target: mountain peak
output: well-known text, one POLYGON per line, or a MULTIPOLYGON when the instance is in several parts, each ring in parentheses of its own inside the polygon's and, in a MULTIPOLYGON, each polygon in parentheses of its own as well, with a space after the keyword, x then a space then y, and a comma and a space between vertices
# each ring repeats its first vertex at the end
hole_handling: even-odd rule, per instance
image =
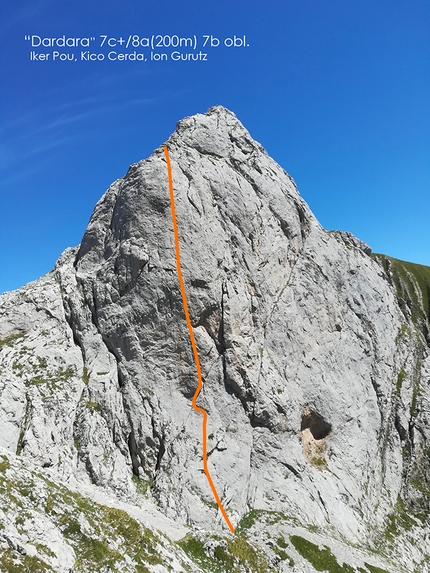
POLYGON ((236 146, 246 155, 257 149, 261 152, 266 153, 260 144, 254 141, 249 133, 233 112, 222 106, 218 105, 210 108, 203 114, 197 114, 185 118, 178 122, 176 130, 168 140, 167 144, 172 146, 181 145, 186 145, 194 148, 201 153, 221 157, 227 157, 232 154, 236 146))
MULTIPOLYGON (((195 217, 213 219, 213 223, 207 224, 207 233, 219 234, 220 217, 225 220, 234 219, 242 232, 242 238, 249 243, 260 209, 264 204, 270 218, 275 218, 283 233, 296 236, 299 243, 308 231, 309 225, 316 222, 308 207, 300 197, 293 181, 279 165, 269 157, 261 145, 255 141, 234 114, 222 106, 211 107, 205 114, 198 114, 185 118, 178 123, 175 131, 166 142, 171 160, 173 172, 173 183, 180 211, 187 204, 186 212, 181 223, 185 234, 189 228, 195 227, 195 217)), ((85 255, 91 269, 96 259, 106 261, 106 247, 111 254, 125 237, 131 241, 141 240, 149 245, 154 239, 158 242, 170 225, 170 211, 166 168, 163 143, 150 157, 131 166, 125 176, 113 184, 96 206, 81 245, 77 261, 82 271, 87 263, 82 260, 85 255)), ((219 242, 218 237, 213 236, 214 243, 219 242)), ((152 250, 159 250, 154 243, 152 250)))
MULTIPOLYGON (((372 258, 368 247, 348 233, 329 233, 319 225, 288 175, 255 141, 233 113, 219 105, 206 112, 183 119, 166 143, 171 163, 183 278, 193 335, 200 358, 203 384, 197 404, 208 413, 207 453, 211 476, 230 519, 248 538, 246 549, 254 563, 240 561, 237 542, 226 531, 203 470, 201 416, 191 408, 197 379, 178 278, 167 165, 162 145, 149 157, 131 166, 97 203, 78 251, 71 249, 62 254, 53 272, 15 292, 0 296, 0 360, 2 388, 0 411, 0 445, 9 451, 0 463, 4 476, 17 475, 23 459, 40 468, 40 492, 47 490, 43 475, 48 468, 53 480, 95 486, 89 497, 114 496, 116 503, 133 502, 131 513, 153 521, 171 537, 172 527, 182 537, 186 525, 192 528, 180 545, 192 556, 196 546, 202 555, 225 556, 225 564, 252 571, 281 570, 314 571, 317 557, 352 570, 417 571, 428 557, 428 512, 430 368, 426 295, 429 276, 395 261, 372 258), (393 275, 397 268, 403 283, 393 275)), ((43 492, 43 508, 26 496, 26 518, 15 528, 15 509, 0 519, 2 535, 17 547, 36 535, 32 525, 44 511, 42 531, 53 531, 62 544, 56 563, 67 553, 67 559, 57 571, 71 570, 76 559, 90 555, 78 543, 81 520, 66 507, 59 518, 43 492)), ((116 570, 135 571, 118 551, 112 557, 116 570)), ((73 496, 60 495, 51 482, 56 500, 76 506, 73 496)), ((107 547, 109 543, 95 524, 91 534, 107 547)), ((122 521, 111 533, 117 540, 125 535, 122 521)), ((110 512, 99 508, 100 520, 110 512)), ((83 511, 92 505, 78 502, 83 511)))

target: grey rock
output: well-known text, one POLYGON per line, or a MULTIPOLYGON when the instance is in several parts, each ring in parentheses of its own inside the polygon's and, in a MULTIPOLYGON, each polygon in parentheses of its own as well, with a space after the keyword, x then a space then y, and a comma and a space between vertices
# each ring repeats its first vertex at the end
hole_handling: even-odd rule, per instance
MULTIPOLYGON (((179 122, 176 131, 166 142, 172 164, 183 273, 193 327, 203 370, 204 386, 197 403, 208 412, 208 447, 210 472, 231 521, 236 524, 253 509, 295 518, 302 528, 311 527, 325 533, 336 556, 346 555, 340 539, 368 549, 384 542, 383 550, 406 570, 422 567, 429 554, 428 508, 402 529, 402 519, 412 505, 422 504, 430 473, 428 461, 430 408, 428 347, 423 328, 402 307, 391 275, 366 244, 347 232, 325 232, 300 196, 291 177, 252 138, 233 113, 219 106, 179 122), (388 524, 395 522, 401 546, 394 539, 388 524)), ((113 184, 97 204, 79 248, 66 250, 50 274, 0 298, 1 375, 0 446, 51 471, 68 484, 94 484, 127 503, 142 504, 135 483, 148 487, 146 497, 181 528, 187 525, 222 534, 227 529, 202 470, 201 416, 190 407, 197 381, 178 282, 165 157, 162 145, 147 159, 131 166, 125 176, 113 184)), ((251 533, 279 570, 294 570, 266 547, 265 528, 257 523, 251 533)), ((364 564, 350 551, 351 564, 364 564)), ((207 541, 206 550, 213 553, 215 544, 207 541)), ((286 536, 294 534, 290 525, 283 530, 286 536)), ((299 571, 315 570, 307 563, 299 571)))
POLYGON ((349 232, 345 231, 329 231, 329 233, 336 237, 340 241, 344 243, 348 248, 357 248, 363 251, 365 254, 370 255, 372 251, 371 247, 364 242, 353 235, 349 232))

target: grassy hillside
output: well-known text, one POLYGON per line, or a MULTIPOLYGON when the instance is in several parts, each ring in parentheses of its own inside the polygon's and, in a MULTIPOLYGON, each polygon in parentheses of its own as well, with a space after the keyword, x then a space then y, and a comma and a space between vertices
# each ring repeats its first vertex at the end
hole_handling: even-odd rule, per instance
POLYGON ((380 261, 385 270, 395 286, 399 300, 404 302, 410 310, 412 318, 415 324, 423 330, 426 337, 428 339, 430 315, 430 267, 400 260, 380 254, 373 254, 372 256, 380 261))

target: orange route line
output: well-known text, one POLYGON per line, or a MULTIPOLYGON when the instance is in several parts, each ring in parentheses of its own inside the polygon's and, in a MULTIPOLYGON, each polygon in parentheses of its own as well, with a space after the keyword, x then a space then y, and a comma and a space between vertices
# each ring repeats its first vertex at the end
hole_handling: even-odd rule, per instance
POLYGON ((218 506, 231 532, 234 534, 235 530, 223 506, 209 471, 207 459, 207 423, 208 415, 205 410, 197 406, 196 401, 203 386, 203 382, 200 362, 192 326, 189 314, 185 287, 181 269, 180 248, 174 194, 171 165, 167 146, 164 146, 164 152, 167 164, 168 177, 172 218, 175 242, 175 249, 177 273, 182 297, 183 307, 197 371, 198 384, 192 400, 192 408, 203 415, 202 428, 202 441, 203 463, 204 472, 206 476, 218 506))

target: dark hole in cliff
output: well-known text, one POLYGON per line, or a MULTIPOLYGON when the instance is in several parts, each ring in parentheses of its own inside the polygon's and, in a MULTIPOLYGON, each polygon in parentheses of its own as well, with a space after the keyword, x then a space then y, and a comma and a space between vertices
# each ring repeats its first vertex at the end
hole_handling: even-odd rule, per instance
POLYGON ((312 435, 315 440, 320 440, 328 436, 332 428, 331 424, 325 421, 322 416, 315 412, 310 409, 309 406, 306 406, 303 411, 302 416, 301 427, 301 431, 309 429, 312 435))

